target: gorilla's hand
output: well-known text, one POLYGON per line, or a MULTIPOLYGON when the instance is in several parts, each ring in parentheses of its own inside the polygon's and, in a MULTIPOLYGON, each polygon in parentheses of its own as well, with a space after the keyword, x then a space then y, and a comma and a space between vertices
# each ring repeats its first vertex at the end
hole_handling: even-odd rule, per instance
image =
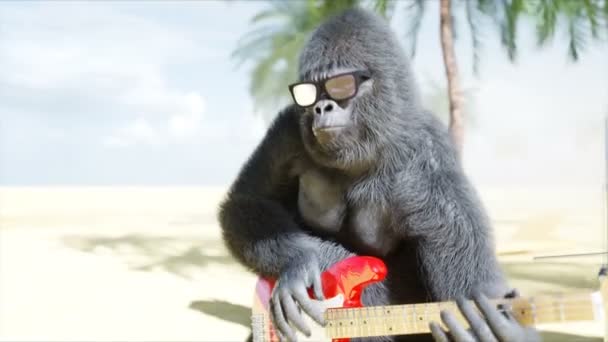
MULTIPOLYGON (((431 332, 435 340, 439 342, 446 342, 450 341, 461 342, 472 342, 476 341, 489 342, 495 342, 499 341, 504 342, 537 341, 541 340, 540 336, 537 331, 532 328, 523 326, 515 320, 509 308, 504 308, 502 312, 490 303, 488 299, 481 293, 474 298, 475 302, 485 319, 475 310, 472 303, 463 299, 457 300, 459 309, 471 328, 467 330, 459 323, 453 314, 445 310, 441 312, 441 319, 448 328, 450 332, 446 332, 435 322, 431 322, 430 325, 431 332)), ((513 296, 508 294, 506 297, 513 296)))
POLYGON ((312 287, 314 295, 318 300, 323 300, 323 295, 321 283, 319 262, 316 256, 311 254, 304 257, 298 258, 287 265, 278 280, 273 291, 270 302, 270 312, 274 327, 278 330, 281 339, 286 338, 292 341, 296 341, 296 335, 289 323, 291 323, 306 335, 310 336, 311 332, 304 319, 299 308, 301 308, 311 317, 321 325, 325 325, 322 309, 319 303, 310 298, 306 289, 312 287))

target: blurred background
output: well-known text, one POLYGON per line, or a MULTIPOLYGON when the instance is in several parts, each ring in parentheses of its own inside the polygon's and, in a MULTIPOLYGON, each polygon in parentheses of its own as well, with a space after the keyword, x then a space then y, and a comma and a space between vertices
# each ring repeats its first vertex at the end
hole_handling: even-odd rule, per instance
MULTIPOLYGON (((409 56, 426 105, 464 137, 459 143, 466 171, 479 191, 494 223, 498 254, 512 284, 526 294, 596 290, 596 274, 605 256, 533 259, 545 255, 599 252, 606 250, 608 237, 604 214, 604 121, 608 113, 608 0, 448 0, 451 23, 448 35, 440 36, 440 4, 446 0, 359 1, 295 0, 277 1, 3 1, 0 5, 0 339, 14 341, 94 340, 99 341, 239 341, 247 338, 255 277, 233 261, 224 248, 216 218, 217 204, 279 109, 290 101, 287 85, 296 80, 297 55, 308 33, 329 16, 356 4, 386 16, 409 56), (449 89, 461 94, 463 101, 452 104, 462 115, 450 109, 449 89), (455 56, 457 64, 445 66, 443 55, 455 56)), ((547 340, 597 340, 603 329, 595 323, 577 323, 545 327, 547 340)))

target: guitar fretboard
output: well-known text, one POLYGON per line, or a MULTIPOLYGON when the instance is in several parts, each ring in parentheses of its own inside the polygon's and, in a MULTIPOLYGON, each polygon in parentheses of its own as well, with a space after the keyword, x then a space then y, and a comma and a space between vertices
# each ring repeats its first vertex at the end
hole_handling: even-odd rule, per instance
MULTIPOLYGON (((464 326, 468 327, 466 320, 460 313, 455 302, 437 302, 431 303, 382 306, 355 308, 336 308, 326 310, 325 317, 327 324, 325 328, 328 337, 335 338, 381 336, 425 333, 429 333, 429 322, 434 321, 441 324, 440 312, 447 309, 452 312, 455 316, 464 326)), ((600 293, 584 293, 586 294, 552 295, 504 300, 492 300, 496 305, 503 304, 520 323, 526 325, 532 325, 546 323, 576 321, 586 321, 604 318, 600 293)))

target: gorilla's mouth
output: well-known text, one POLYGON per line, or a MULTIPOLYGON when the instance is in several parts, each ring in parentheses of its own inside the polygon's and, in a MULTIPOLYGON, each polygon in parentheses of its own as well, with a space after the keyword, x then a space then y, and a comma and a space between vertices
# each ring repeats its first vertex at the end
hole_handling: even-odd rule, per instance
POLYGON ((343 130, 348 126, 344 125, 334 125, 332 126, 325 126, 313 128, 313 134, 318 143, 325 145, 335 140, 341 135, 343 130))
POLYGON ((343 129, 347 127, 346 125, 336 125, 332 126, 326 126, 313 128, 313 132, 330 132, 343 129))

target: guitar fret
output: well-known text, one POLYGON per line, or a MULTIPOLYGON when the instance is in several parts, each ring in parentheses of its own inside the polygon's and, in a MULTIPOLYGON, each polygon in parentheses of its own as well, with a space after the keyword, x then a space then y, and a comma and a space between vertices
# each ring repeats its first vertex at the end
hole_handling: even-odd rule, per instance
MULTIPOLYGON (((436 306, 436 311, 437 313, 441 312, 442 309, 443 311, 442 304, 443 303, 437 303, 433 306, 436 306)), ((444 323, 440 320, 437 322, 441 325, 444 323)), ((435 318, 436 320, 436 317, 435 318)))
POLYGON ((352 334, 351 329, 351 313, 352 309, 346 309, 344 315, 344 328, 345 332, 344 333, 350 336, 352 334))
POLYGON ((418 332, 418 319, 416 317, 416 304, 413 304, 412 307, 412 316, 414 319, 414 331, 418 332))
POLYGON ((370 316, 370 311, 368 306, 366 309, 367 317, 372 334, 372 335, 375 334, 375 326, 372 322, 372 320, 370 316))
POLYGON ((384 321, 387 322, 388 328, 387 332, 392 333, 393 331, 393 326, 394 324, 392 318, 390 314, 390 308, 386 308, 385 306, 384 315, 385 313, 387 317, 388 318, 384 321))
POLYGON ((355 311, 355 315, 357 324, 357 328, 358 336, 364 335, 363 334, 363 326, 360 321, 361 314, 359 310, 355 311))
POLYGON ((339 328, 340 334, 341 336, 345 336, 347 332, 345 330, 345 325, 344 327, 345 319, 345 314, 347 310, 341 310, 339 311, 340 313, 339 328))
POLYGON ((530 308, 534 324, 537 324, 537 317, 535 304, 534 299, 534 297, 530 297, 529 301, 530 303, 530 308))
POLYGON ((380 325, 380 329, 381 333, 385 333, 388 330, 387 323, 386 319, 383 316, 383 315, 385 311, 384 306, 380 306, 375 312, 375 316, 377 317, 377 321, 382 325, 380 325))
POLYGON ((366 318, 364 318, 363 321, 363 326, 365 326, 366 330, 364 331, 368 334, 370 334, 370 325, 366 323, 368 323, 366 318))
POLYGON ((338 323, 340 335, 343 336, 347 334, 347 333, 345 330, 345 319, 347 312, 348 309, 344 309, 339 311, 340 312, 339 323, 338 323))
POLYGON ((351 321, 349 322, 350 326, 351 334, 356 335, 357 335, 360 333, 360 329, 358 329, 359 325, 357 320, 356 319, 356 313, 354 309, 350 311, 351 321), (357 324, 354 323, 357 322, 357 324))
MULTIPOLYGON (((335 321, 331 323, 330 322, 331 331, 334 337, 335 336, 337 335, 337 327, 335 321)), ((337 310, 331 310, 330 313, 330 318, 333 320, 335 320, 337 315, 336 314, 337 310)))
MULTIPOLYGON (((406 333, 410 331, 408 323, 406 319, 402 319, 403 327, 403 332, 406 333)), ((407 311, 405 306, 404 305, 401 309, 401 312, 400 317, 405 318, 407 317, 407 311)))

